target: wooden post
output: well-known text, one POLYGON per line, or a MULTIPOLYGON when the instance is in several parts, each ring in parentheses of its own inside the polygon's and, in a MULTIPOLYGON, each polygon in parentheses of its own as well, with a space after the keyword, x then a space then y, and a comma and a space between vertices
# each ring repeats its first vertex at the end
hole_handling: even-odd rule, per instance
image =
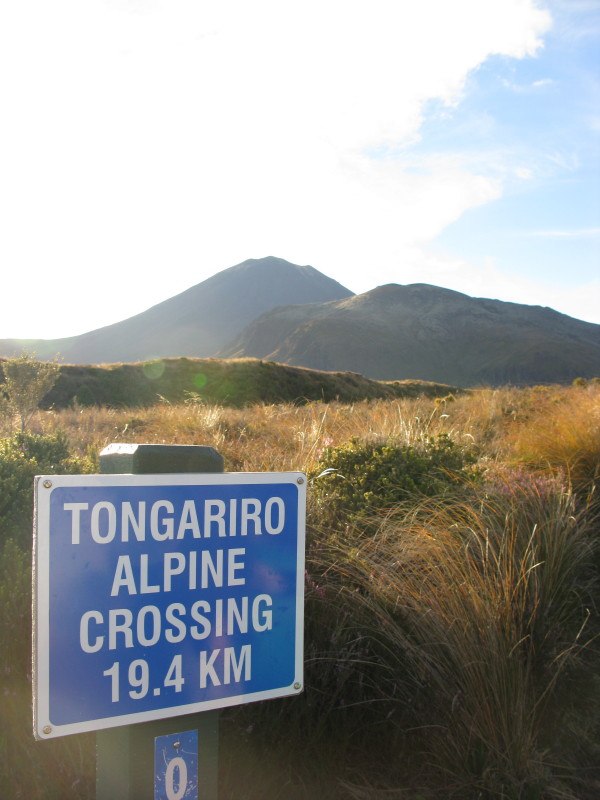
MULTIPOLYGON (((217 800, 218 786, 218 710, 99 731, 96 735, 96 800, 152 800, 154 796, 154 741, 155 737, 194 729, 198 731, 198 773, 199 797, 203 800, 217 800)), ((103 450, 100 456, 100 472, 106 474, 156 474, 193 472, 202 473, 223 472, 223 458, 215 449, 204 446, 137 444, 113 444, 103 450)))

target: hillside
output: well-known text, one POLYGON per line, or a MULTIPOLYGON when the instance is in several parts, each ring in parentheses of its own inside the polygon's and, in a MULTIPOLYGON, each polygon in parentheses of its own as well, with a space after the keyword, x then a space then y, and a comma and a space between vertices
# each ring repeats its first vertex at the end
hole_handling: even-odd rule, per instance
POLYGON ((600 376, 600 326, 574 319, 548 308, 470 297, 461 293, 424 284, 401 285, 389 284, 365 293, 341 300, 275 309, 251 323, 230 346, 219 352, 222 357, 257 357, 318 369, 352 370, 374 379, 415 379, 457 384, 461 386, 566 382, 579 377, 600 376))
POLYGON ((185 291, 139 314, 120 322, 70 338, 51 340, 0 340, 0 356, 12 356, 26 349, 34 352, 41 358, 53 358, 58 352, 64 361, 77 364, 110 363, 182 356, 201 357, 214 356, 249 323, 264 312, 281 305, 320 302, 350 297, 352 293, 340 284, 310 266, 297 266, 275 256, 259 259, 251 259, 222 271, 185 291))
POLYGON ((305 403, 311 401, 331 401, 354 402, 363 400, 443 396, 456 389, 449 386, 416 381, 381 383, 353 373, 323 372, 250 359, 230 360, 181 358, 139 363, 99 366, 62 365, 57 383, 44 400, 43 407, 60 409, 76 403, 82 406, 137 407, 151 406, 160 401, 172 403, 191 402, 218 403, 227 406, 239 407, 256 403, 305 403))

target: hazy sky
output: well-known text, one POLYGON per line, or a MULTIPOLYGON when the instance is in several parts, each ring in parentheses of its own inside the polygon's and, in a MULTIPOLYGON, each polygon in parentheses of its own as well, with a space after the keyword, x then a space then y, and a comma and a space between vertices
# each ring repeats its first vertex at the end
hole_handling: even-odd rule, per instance
POLYGON ((429 282, 475 295, 548 306, 600 324, 600 1, 594 0, 271 0, 9 0, 0 5, 0 262, 2 270, 1 338, 70 336, 129 317, 243 260, 270 255, 313 266, 359 293, 383 283, 429 282))

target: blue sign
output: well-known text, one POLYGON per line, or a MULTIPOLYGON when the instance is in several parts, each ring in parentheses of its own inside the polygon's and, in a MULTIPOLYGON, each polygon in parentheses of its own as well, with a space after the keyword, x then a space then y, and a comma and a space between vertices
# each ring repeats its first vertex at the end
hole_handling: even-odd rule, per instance
POLYGON ((160 736, 155 738, 154 800, 198 800, 198 730, 193 730, 184 732, 160 736))
POLYGON ((34 565, 36 584, 34 624, 34 734, 43 739, 298 693, 302 688, 305 477, 300 473, 228 473, 222 474, 51 476, 36 477, 36 527, 34 565))

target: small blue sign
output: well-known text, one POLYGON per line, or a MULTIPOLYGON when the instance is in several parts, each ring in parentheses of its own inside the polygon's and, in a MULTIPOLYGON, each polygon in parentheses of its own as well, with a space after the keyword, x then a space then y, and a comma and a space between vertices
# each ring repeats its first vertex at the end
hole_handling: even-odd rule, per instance
POLYGON ((198 734, 197 729, 185 732, 160 736, 155 738, 154 771, 154 800, 198 800, 198 734))
POLYGON ((301 473, 228 473, 223 474, 46 476, 36 479, 35 610, 35 732, 39 739, 174 716, 297 693, 302 689, 305 479, 301 473))

